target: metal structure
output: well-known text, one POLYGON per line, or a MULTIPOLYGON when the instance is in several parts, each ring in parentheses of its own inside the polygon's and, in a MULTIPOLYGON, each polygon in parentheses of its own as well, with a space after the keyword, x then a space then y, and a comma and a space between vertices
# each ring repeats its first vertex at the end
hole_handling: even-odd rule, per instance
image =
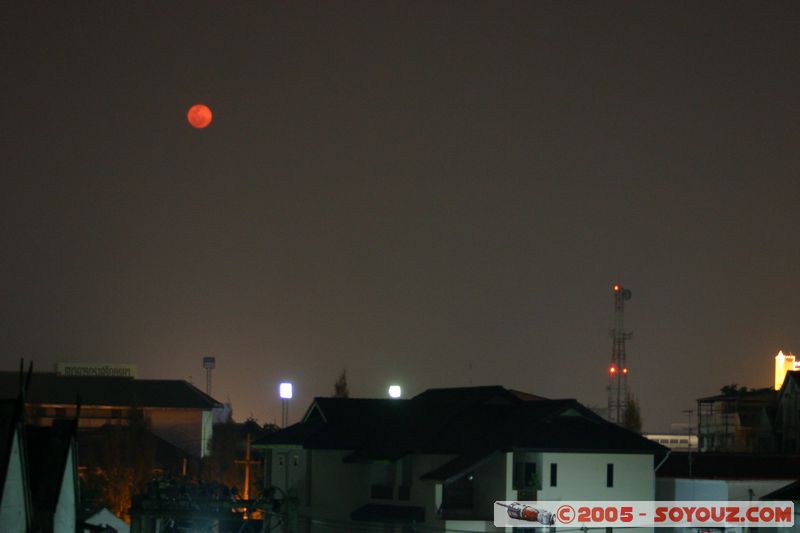
POLYGON ((211 382, 212 384, 211 376, 212 372, 215 367, 215 357, 203 357, 203 367, 206 371, 206 394, 211 395, 211 382))
POLYGON ((614 327, 610 333, 612 340, 612 355, 609 370, 608 403, 608 420, 614 423, 621 424, 625 415, 628 399, 628 388, 627 384, 628 368, 626 358, 626 341, 632 339, 632 333, 624 331, 624 305, 626 301, 631 299, 632 292, 618 284, 613 286, 614 298, 614 327))

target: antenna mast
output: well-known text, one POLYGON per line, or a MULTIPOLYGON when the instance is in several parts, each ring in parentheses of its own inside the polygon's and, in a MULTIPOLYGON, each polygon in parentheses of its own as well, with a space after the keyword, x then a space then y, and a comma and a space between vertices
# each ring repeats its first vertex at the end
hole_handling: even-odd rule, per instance
POLYGON ((632 338, 632 333, 624 331, 624 302, 631 299, 631 291, 616 283, 613 287, 614 295, 614 327, 610 333, 612 340, 612 355, 609 370, 608 403, 608 420, 614 423, 621 424, 627 408, 628 393, 627 380, 628 370, 626 358, 626 351, 625 342, 632 338))

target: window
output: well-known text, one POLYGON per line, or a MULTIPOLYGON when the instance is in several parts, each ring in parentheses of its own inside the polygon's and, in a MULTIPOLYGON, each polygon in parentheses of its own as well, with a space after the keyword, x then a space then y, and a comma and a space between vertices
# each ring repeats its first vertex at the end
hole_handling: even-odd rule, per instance
POLYGON ((514 465, 512 486, 514 490, 521 490, 527 488, 532 488, 536 486, 536 463, 532 462, 516 462, 514 465))
POLYGON ((550 486, 553 487, 557 486, 557 463, 551 463, 550 466, 550 486))
POLYGON ((614 481, 614 465, 610 463, 607 466, 606 487, 613 487, 614 481))
POLYGON ((294 455, 293 458, 293 465, 294 467, 298 467, 299 465, 299 457, 298 455, 294 455))

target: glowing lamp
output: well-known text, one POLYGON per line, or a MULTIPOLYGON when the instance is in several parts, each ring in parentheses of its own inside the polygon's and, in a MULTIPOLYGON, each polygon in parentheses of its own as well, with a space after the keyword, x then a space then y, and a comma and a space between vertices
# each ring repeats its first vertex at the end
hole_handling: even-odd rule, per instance
POLYGON ((398 385, 391 385, 388 389, 388 393, 391 398, 400 398, 402 393, 402 388, 398 385))
POLYGON ((616 373, 616 368, 615 366, 611 366, 609 370, 610 373, 612 374, 616 373))
POLYGON ((280 398, 287 400, 293 398, 293 384, 288 382, 284 382, 279 384, 279 392, 280 398))
POLYGON ((613 288, 614 291, 617 292, 620 290, 620 286, 618 285, 614 285, 613 288))
POLYGON ((628 373, 628 369, 627 368, 623 368, 622 371, 623 374, 627 374, 628 373))

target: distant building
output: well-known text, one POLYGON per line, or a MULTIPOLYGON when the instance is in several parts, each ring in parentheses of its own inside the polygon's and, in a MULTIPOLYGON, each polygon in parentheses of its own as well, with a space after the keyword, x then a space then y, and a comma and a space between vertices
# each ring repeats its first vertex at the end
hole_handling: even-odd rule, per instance
POLYGON ((563 499, 646 500, 655 498, 654 458, 666 455, 668 449, 603 419, 574 400, 548 400, 495 386, 429 390, 409 400, 333 398, 316 398, 300 423, 256 441, 256 446, 265 450, 265 484, 298 496, 299 518, 310 531, 346 531, 374 527, 417 526, 444 531, 493 531, 493 505, 496 500, 558 500, 563 499))
POLYGON ((787 373, 778 396, 778 404, 774 424, 779 451, 786 453, 800 453, 800 371, 791 371, 787 373))
MULTIPOLYGON (((97 428, 107 425, 127 425, 133 409, 141 409, 149 422, 152 430, 156 435, 198 457, 202 457, 208 454, 213 428, 213 411, 223 406, 218 402, 186 381, 180 380, 155 380, 100 376, 94 377, 60 375, 53 373, 33 373, 26 399, 27 421, 36 425, 49 426, 56 420, 75 418, 78 398, 82 404, 78 428, 97 428)), ((0 372, 0 394, 18 394, 20 375, 16 372, 0 372)))
POLYGON ((674 451, 690 451, 688 450, 698 451, 698 439, 697 435, 668 433, 664 434, 643 434, 644 437, 670 449, 674 451))
POLYGON ((790 353, 784 355, 783 351, 779 351, 775 358, 775 373, 774 390, 780 390, 787 373, 793 371, 800 370, 800 360, 797 360, 796 356, 790 353))
POLYGON ((770 388, 748 391, 739 391, 697 399, 699 450, 703 452, 756 452, 767 453, 775 450, 773 423, 778 402, 778 393, 770 388))

